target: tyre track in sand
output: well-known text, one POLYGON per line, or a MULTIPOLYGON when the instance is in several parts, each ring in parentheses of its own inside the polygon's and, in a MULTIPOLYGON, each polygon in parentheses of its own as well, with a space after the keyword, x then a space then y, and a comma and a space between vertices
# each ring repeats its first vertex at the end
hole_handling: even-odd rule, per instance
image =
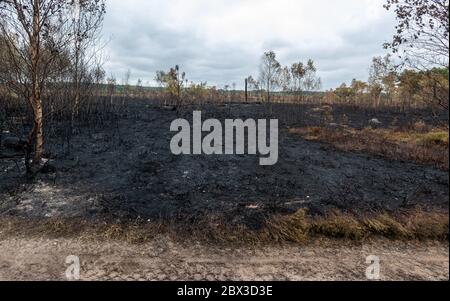
POLYGON ((280 280, 366 280, 366 258, 370 255, 379 256, 381 263, 381 280, 449 280, 449 250, 448 243, 429 242, 425 243, 378 241, 362 244, 347 243, 336 241, 317 241, 304 246, 289 244, 281 246, 253 247, 223 247, 198 244, 181 244, 164 237, 160 237, 148 243, 136 245, 120 241, 99 241, 92 239, 9 238, 0 241, 0 281, 19 280, 66 280, 65 273, 68 266, 65 262, 68 255, 77 255, 81 261, 80 280, 128 280, 132 281, 169 280, 211 281, 216 280, 259 280, 263 281, 280 280))

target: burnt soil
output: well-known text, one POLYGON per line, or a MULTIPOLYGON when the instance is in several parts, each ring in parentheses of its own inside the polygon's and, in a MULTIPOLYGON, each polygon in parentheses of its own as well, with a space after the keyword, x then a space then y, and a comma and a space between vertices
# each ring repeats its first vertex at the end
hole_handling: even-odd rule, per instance
MULTIPOLYGON (((275 166, 259 166, 259 156, 176 156, 171 154, 170 141, 173 135, 169 130, 171 122, 179 116, 191 120, 194 107, 184 108, 182 113, 153 105, 149 102, 136 100, 129 103, 117 126, 81 130, 71 141, 70 154, 62 143, 63 138, 53 138, 46 142, 52 168, 30 183, 24 177, 23 163, 20 159, 0 161, 0 216, 15 216, 33 218, 56 217, 108 218, 122 220, 186 220, 192 222, 207 216, 220 218, 231 224, 242 224, 252 228, 260 226, 266 218, 279 214, 289 214, 305 207, 311 215, 323 215, 333 209, 356 214, 363 214, 380 211, 392 212, 419 207, 425 210, 448 210, 449 196, 449 176, 447 171, 408 162, 393 161, 362 154, 340 152, 327 145, 304 140, 288 133, 288 127, 323 124, 320 115, 312 106, 296 106, 280 105, 274 107, 273 116, 280 118, 279 161, 275 166)), ((370 119, 377 118, 387 126, 392 123, 410 124, 421 120, 429 124, 448 123, 448 117, 431 118, 429 112, 404 113, 388 111, 378 111, 348 107, 334 107, 336 123, 345 114, 354 128, 366 127, 370 119)), ((203 106, 203 120, 210 117, 222 120, 229 118, 269 118, 263 105, 254 104, 243 105, 203 106)))

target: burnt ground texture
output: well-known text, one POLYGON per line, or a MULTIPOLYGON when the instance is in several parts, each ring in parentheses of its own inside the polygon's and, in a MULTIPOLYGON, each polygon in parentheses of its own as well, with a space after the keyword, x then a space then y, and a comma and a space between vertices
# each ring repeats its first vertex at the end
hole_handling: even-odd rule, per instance
MULTIPOLYGON (((51 168, 30 183, 25 179, 22 159, 0 160, 0 215, 36 218, 49 217, 76 217, 91 218, 104 217, 122 220, 134 219, 157 220, 194 220, 207 216, 216 216, 224 219, 229 223, 257 227, 267 218, 276 214, 289 214, 305 207, 311 215, 322 215, 333 209, 357 214, 361 213, 416 208, 448 210, 449 194, 449 176, 447 171, 408 162, 393 161, 362 154, 340 152, 324 144, 304 140, 287 132, 289 127, 321 124, 321 116, 313 106, 275 106, 271 116, 280 118, 279 161, 275 166, 259 166, 259 156, 205 156, 174 156, 170 150, 170 141, 174 133, 170 133, 170 123, 181 116, 191 121, 193 109, 202 109, 204 119, 212 117, 221 120, 229 118, 270 118, 263 104, 188 107, 179 112, 153 105, 146 101, 130 101, 117 125, 94 129, 82 129, 70 142, 70 150, 61 137, 51 138, 46 142, 51 168)), ((377 118, 386 126, 392 122, 411 123, 419 121, 448 123, 448 119, 425 119, 430 115, 425 112, 406 113, 334 107, 336 121, 344 113, 353 127, 366 127, 372 118, 377 118)))

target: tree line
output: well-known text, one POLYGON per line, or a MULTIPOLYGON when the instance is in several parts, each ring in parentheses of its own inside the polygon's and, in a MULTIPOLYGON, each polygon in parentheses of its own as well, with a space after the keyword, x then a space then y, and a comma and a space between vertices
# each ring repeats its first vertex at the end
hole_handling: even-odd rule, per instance
POLYGON ((383 57, 373 57, 372 64, 369 69, 369 77, 367 81, 353 79, 349 85, 343 83, 335 89, 327 92, 326 99, 331 102, 335 102, 357 104, 363 105, 368 104, 375 106, 385 105, 396 106, 401 106, 404 108, 429 106, 446 110, 449 109, 448 97, 449 91, 449 77, 448 68, 436 67, 426 70, 420 70, 402 67, 394 62, 392 55, 389 54, 383 57))
MULTIPOLYGON (((312 59, 308 59, 305 63, 301 62, 294 63, 290 66, 283 67, 278 60, 274 51, 268 51, 262 55, 257 80, 252 75, 244 79, 248 90, 255 91, 263 94, 262 100, 269 104, 272 100, 272 94, 275 92, 284 92, 288 94, 295 95, 298 100, 302 98, 305 92, 318 91, 321 87, 321 79, 317 75, 317 69, 312 59)), ((216 101, 222 98, 218 95, 216 87, 209 87, 205 81, 198 84, 188 81, 187 76, 185 72, 180 71, 180 67, 177 65, 167 71, 156 71, 155 81, 164 88, 169 97, 175 100, 177 107, 184 103, 191 103, 198 99, 205 99, 206 95, 212 95, 217 97, 216 101)), ((243 94, 236 90, 235 82, 231 91, 228 84, 222 90, 226 99, 241 99, 243 94)))

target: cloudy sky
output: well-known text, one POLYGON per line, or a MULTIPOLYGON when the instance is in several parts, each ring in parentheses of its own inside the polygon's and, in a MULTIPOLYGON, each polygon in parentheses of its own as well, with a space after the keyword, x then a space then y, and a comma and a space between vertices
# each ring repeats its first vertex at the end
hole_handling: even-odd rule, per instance
POLYGON ((392 36, 395 20, 392 14, 382 8, 383 0, 182 0, 107 0, 107 13, 102 36, 109 41, 105 49, 105 68, 108 74, 112 74, 120 81, 130 69, 132 84, 140 77, 145 84, 154 85, 153 79, 157 70, 166 70, 178 63, 187 74, 188 79, 196 82, 207 81, 209 85, 223 86, 234 83, 241 88, 243 79, 249 75, 257 76, 260 57, 264 51, 273 50, 277 53, 279 61, 284 65, 289 65, 294 62, 311 58, 315 60, 325 89, 335 87, 344 81, 348 82, 353 78, 367 79, 371 57, 385 54, 382 44, 392 36))

